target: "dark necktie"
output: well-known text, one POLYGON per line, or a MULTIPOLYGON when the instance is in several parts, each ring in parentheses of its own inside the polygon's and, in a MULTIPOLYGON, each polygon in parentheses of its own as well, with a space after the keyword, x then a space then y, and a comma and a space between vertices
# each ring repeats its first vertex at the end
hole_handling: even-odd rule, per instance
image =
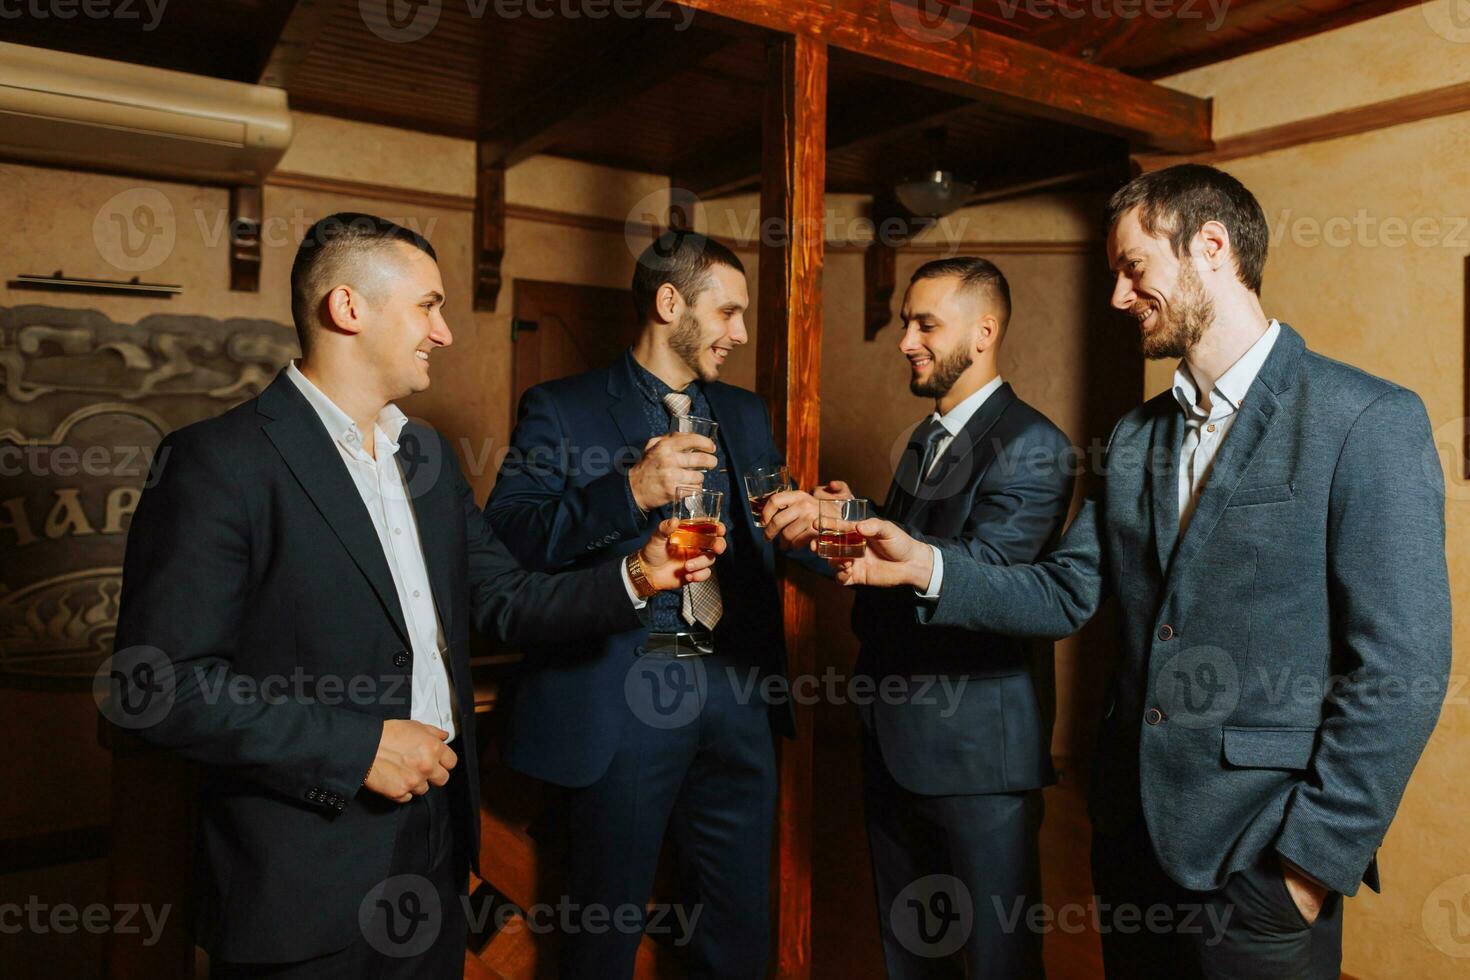
POLYGON ((893 507, 894 513, 888 515, 892 520, 901 521, 910 509, 915 498, 919 496, 925 478, 934 462, 938 444, 949 432, 932 415, 915 429, 906 448, 895 478, 896 485, 904 492, 895 499, 893 507))

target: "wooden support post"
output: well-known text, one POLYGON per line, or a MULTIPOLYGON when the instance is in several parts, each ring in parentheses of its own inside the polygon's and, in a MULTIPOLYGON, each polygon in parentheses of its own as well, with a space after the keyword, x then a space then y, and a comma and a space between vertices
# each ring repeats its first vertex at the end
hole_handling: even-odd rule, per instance
POLYGON ((263 196, 261 184, 235 186, 231 188, 230 241, 229 261, 230 291, 259 292, 261 260, 261 231, 263 216, 263 196))
MULTIPOLYGON (((799 485, 810 488, 817 480, 819 425, 819 381, 822 323, 820 292, 823 256, 827 49, 824 43, 802 34, 775 38, 768 47, 766 97, 763 119, 757 361, 757 387, 770 406, 776 438, 799 485)), ((805 980, 811 973, 812 719, 810 709, 797 706, 798 737, 780 745, 775 911, 777 915, 776 977, 805 980)), ((812 596, 787 573, 781 583, 789 675, 794 677, 815 671, 814 606, 812 596)))
POLYGON ((494 312, 502 283, 501 268, 505 250, 505 167, 482 142, 477 151, 476 202, 474 216, 474 310, 494 312))

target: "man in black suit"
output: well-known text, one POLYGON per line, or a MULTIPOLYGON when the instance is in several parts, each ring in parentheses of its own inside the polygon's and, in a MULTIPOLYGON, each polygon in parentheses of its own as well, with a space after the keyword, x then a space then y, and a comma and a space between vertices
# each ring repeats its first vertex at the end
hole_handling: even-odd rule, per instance
POLYGON ((673 561, 656 534, 637 556, 557 577, 522 570, 487 526, 446 439, 399 411, 391 400, 429 387, 429 356, 453 340, 442 314, 444 291, 433 248, 423 238, 379 217, 348 213, 327 217, 308 230, 292 269, 293 313, 304 354, 254 400, 168 435, 130 528, 108 713, 148 740, 204 764, 196 928, 216 976, 327 977, 459 977, 464 969, 466 873, 479 854, 478 773, 468 649, 471 624, 521 643, 630 629, 642 622, 652 590, 707 577, 709 560, 673 561))
POLYGON ((502 468, 486 510, 518 558, 532 569, 577 569, 637 550, 669 508, 681 483, 723 491, 722 521, 729 528, 728 551, 708 583, 652 600, 649 624, 607 630, 597 646, 546 643, 521 664, 505 759, 515 769, 570 789, 566 797, 569 907, 588 911, 563 937, 562 976, 600 980, 631 976, 661 845, 668 829, 682 870, 680 910, 693 927, 687 941, 694 976, 727 978, 764 978, 767 955, 770 842, 776 794, 774 734, 792 734, 790 703, 761 697, 764 682, 784 683, 786 664, 773 549, 755 526, 740 481, 748 469, 780 464, 765 403, 756 395, 717 380, 727 357, 748 338, 742 317, 749 301, 741 262, 727 247, 696 233, 667 232, 640 255, 631 287, 643 330, 634 346, 608 367, 535 386, 525 393, 512 441, 516 452, 502 468), (718 438, 670 431, 675 415, 716 420, 718 438), (632 928, 605 925, 625 908, 638 914, 632 928))
MULTIPOLYGON (((1023 925, 1040 896, 1038 843, 1043 787, 1054 781, 1050 752, 1052 648, 989 633, 925 629, 915 621, 915 607, 926 601, 913 591, 865 589, 856 597, 851 621, 862 646, 855 674, 873 679, 871 690, 885 693, 861 709, 867 823, 888 976, 898 978, 964 975, 961 950, 971 977, 1026 978, 1042 976, 1041 935, 1023 925)), ((934 399, 934 410, 913 432, 880 513, 916 537, 997 566, 1033 561, 1058 534, 1071 500, 1075 472, 1072 446, 1056 425, 1020 399, 998 374, 998 355, 1012 312, 1008 283, 998 267, 982 258, 964 256, 931 261, 915 271, 903 302, 900 349, 911 364, 911 393, 934 399)), ((773 514, 767 531, 800 546, 811 534, 790 534, 786 514, 773 514)))

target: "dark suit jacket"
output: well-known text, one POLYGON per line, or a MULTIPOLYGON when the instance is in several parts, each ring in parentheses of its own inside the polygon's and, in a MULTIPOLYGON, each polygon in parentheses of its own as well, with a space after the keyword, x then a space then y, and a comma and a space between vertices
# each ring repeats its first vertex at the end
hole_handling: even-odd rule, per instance
MULTIPOLYGON (((931 795, 1017 792, 1054 782, 1050 753, 1051 696, 1054 674, 1051 644, 961 629, 919 626, 914 608, 922 601, 912 591, 863 588, 856 597, 851 622, 862 645, 856 672, 874 677, 877 692, 886 677, 907 677, 906 695, 899 699, 878 697, 863 715, 894 780, 912 792, 931 795)), ((1075 470, 1074 451, 1065 434, 1003 384, 982 404, 940 458, 917 499, 894 482, 883 510, 886 516, 905 506, 904 527, 921 540, 958 549, 973 560, 1002 566, 1032 561, 1057 537, 1071 501, 1075 470)))
MULTIPOLYGON (((582 568, 611 554, 630 554, 648 538, 654 521, 641 522, 629 496, 627 472, 646 444, 647 421, 628 359, 620 357, 612 366, 534 386, 522 398, 511 452, 501 469, 485 510, 519 560, 529 568, 548 570, 582 568)), ((573 788, 592 784, 605 772, 631 713, 623 683, 648 630, 639 627, 610 631, 596 642, 580 644, 541 643, 529 651, 519 670, 510 733, 503 756, 509 765, 536 777, 573 788)), ((717 648, 757 657, 765 674, 786 673, 783 622, 776 584, 774 549, 751 519, 743 494, 742 475, 752 467, 783 462, 772 440, 769 414, 762 399, 751 392, 718 382, 703 384, 730 471, 731 503, 730 550, 716 564, 725 609, 715 635, 717 648)), ((778 704, 771 712, 776 731, 789 735, 795 729, 790 704, 778 704)), ((804 551, 795 557, 824 574, 831 574, 825 563, 804 551)))
POLYGON ((1117 832, 1142 811, 1164 869, 1191 890, 1215 888, 1269 846, 1335 891, 1352 895, 1362 880, 1377 889, 1376 853, 1435 721, 1445 692, 1451 655, 1451 615, 1444 547, 1443 478, 1424 406, 1413 392, 1311 352, 1286 325, 1242 404, 1184 535, 1178 535, 1177 465, 1185 423, 1168 391, 1122 418, 1110 439, 1103 485, 1088 500, 1056 549, 1038 564, 1004 567, 947 556, 944 586, 936 606, 919 614, 931 623, 1037 636, 1063 636, 1081 627, 1108 593, 1117 597, 1121 660, 1101 732, 1093 796, 1093 818, 1100 833, 1117 832))
MULTIPOLYGON (((137 735, 204 764, 200 877, 195 912, 201 945, 224 960, 270 962, 302 960, 342 948, 358 935, 358 904, 387 875, 402 807, 360 787, 376 752, 384 719, 409 717, 413 655, 393 582, 370 517, 334 443, 306 399, 283 372, 257 399, 168 435, 132 521, 127 544, 115 663, 125 664, 146 646, 172 704, 137 735)), ((562 577, 523 571, 488 528, 446 439, 412 421, 403 429, 398 457, 412 498, 433 593, 450 653, 463 745, 459 767, 469 782, 468 807, 456 817, 478 853, 478 766, 468 649, 471 624, 515 641, 631 628, 639 622, 614 563, 562 577)))

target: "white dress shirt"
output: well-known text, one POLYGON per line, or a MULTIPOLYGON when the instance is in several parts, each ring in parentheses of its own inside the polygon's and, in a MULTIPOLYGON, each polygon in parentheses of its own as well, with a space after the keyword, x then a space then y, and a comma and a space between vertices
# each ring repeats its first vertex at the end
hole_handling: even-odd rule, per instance
POLYGON ((1216 382, 1210 393, 1210 408, 1207 413, 1200 405, 1200 392, 1185 362, 1180 362, 1174 375, 1173 393, 1185 416, 1186 430, 1181 446, 1178 469, 1178 496, 1179 530, 1181 537, 1189 524, 1218 452, 1235 421, 1240 405, 1280 335, 1280 324, 1273 318, 1267 330, 1216 382))
MULTIPOLYGON (((933 472, 955 438, 985 402, 1003 383, 1002 378, 998 375, 942 416, 937 410, 929 418, 938 421, 948 434, 938 440, 929 472, 933 472)), ((925 598, 937 600, 943 579, 943 557, 939 548, 930 544, 933 555, 933 572, 927 589, 919 595, 925 598)))
POLYGON ((300 371, 293 361, 286 373, 313 407, 339 452, 375 528, 400 603, 412 648, 410 719, 446 730, 451 740, 457 735, 457 720, 447 646, 434 601, 413 507, 395 456, 407 417, 394 405, 388 404, 375 419, 374 456, 364 450, 358 425, 300 371))

